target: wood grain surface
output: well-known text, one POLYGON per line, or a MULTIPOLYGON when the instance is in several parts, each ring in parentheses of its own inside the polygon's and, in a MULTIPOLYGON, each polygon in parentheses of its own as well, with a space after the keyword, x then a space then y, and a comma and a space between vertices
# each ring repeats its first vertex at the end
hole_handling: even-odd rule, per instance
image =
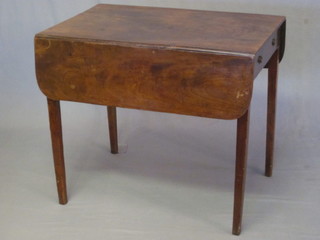
POLYGON ((279 30, 285 21, 284 17, 265 15, 188 10, 99 4, 85 12, 36 35, 35 40, 36 70, 39 87, 48 98, 58 100, 65 100, 122 107, 224 119, 236 119, 243 115, 250 103, 254 78, 266 64, 272 55, 281 44, 281 35, 279 30))
POLYGON ((39 35, 45 37, 68 38, 112 42, 115 44, 123 44, 136 47, 136 45, 156 47, 173 48, 188 50, 197 50, 232 53, 236 54, 240 53, 248 55, 255 55, 264 44, 267 39, 281 26, 285 19, 281 16, 227 12, 207 11, 166 8, 132 6, 118 5, 100 4, 70 19, 40 33, 39 35))
POLYGON ((247 108, 251 99, 253 79, 252 59, 245 57, 209 54, 202 53, 198 54, 178 51, 169 51, 158 49, 135 48, 100 44, 92 42, 52 40, 36 38, 36 59, 38 84, 45 95, 52 99, 73 101, 129 108, 141 109, 216 118, 233 119, 242 115, 247 108))

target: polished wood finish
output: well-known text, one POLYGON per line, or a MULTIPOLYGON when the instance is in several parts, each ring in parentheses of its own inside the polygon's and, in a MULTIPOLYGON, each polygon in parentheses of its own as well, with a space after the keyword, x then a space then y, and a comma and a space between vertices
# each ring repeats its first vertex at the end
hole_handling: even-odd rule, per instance
POLYGON ((241 232, 241 228, 244 198, 245 186, 246 175, 247 155, 248 148, 249 130, 250 112, 249 108, 244 115, 237 120, 237 131, 236 154, 236 162, 235 173, 234 196, 234 201, 233 222, 233 226, 232 233, 238 236, 241 232))
POLYGON ((223 119, 236 119, 243 115, 249 105, 252 96, 253 80, 280 44, 278 28, 285 22, 283 17, 264 15, 202 11, 108 5, 101 4, 65 22, 40 33, 35 36, 36 68, 38 84, 45 95, 51 99, 75 101, 129 108, 149 110, 223 119), (273 39, 276 44, 272 45, 273 39))
POLYGON ((205 53, 195 54, 191 52, 173 51, 168 51, 160 49, 137 48, 90 43, 86 42, 38 38, 36 42, 37 66, 37 76, 39 85, 44 94, 53 99, 65 100, 98 104, 121 107, 200 116, 228 119, 234 119, 243 114, 251 100, 253 80, 252 69, 252 60, 247 57, 239 56, 217 55, 205 53))
POLYGON ((111 153, 116 154, 118 153, 118 146, 117 127, 117 122, 116 111, 116 107, 110 106, 107 107, 108 117, 108 123, 109 131, 110 145, 111 153))
POLYGON ((265 176, 272 177, 273 161, 274 146, 275 130, 276 106, 276 99, 277 85, 278 73, 279 51, 277 50, 269 61, 268 66, 268 93, 267 116, 267 120, 266 143, 266 157, 265 176))
POLYGON ((66 21, 52 27, 38 34, 37 37, 64 39, 68 38, 73 40, 77 39, 81 41, 94 41, 100 43, 111 45, 119 45, 131 47, 155 48, 169 50, 175 49, 184 51, 207 52, 219 53, 238 55, 255 55, 259 49, 265 45, 266 41, 283 23, 285 18, 281 16, 211 11, 207 11, 180 9, 102 4, 100 4, 66 21))
POLYGON ((55 100, 47 99, 49 115, 50 130, 51 132, 52 149, 54 161, 54 165, 56 178, 56 182, 58 191, 59 201, 60 204, 65 204, 68 202, 67 197, 66 179, 64 159, 63 145, 62 130, 61 117, 60 106, 60 102, 55 100))
POLYGON ((249 122, 249 108, 252 95, 254 79, 264 67, 268 68, 269 76, 266 160, 266 175, 271 177, 272 169, 275 123, 276 88, 278 63, 283 57, 285 46, 285 18, 278 16, 207 11, 112 5, 99 4, 85 12, 40 33, 35 36, 35 53, 37 81, 41 90, 48 98, 54 158, 60 203, 67 203, 59 101, 64 100, 104 105, 107 105, 111 152, 118 153, 116 107, 130 108, 223 119, 237 119, 237 140, 234 203, 233 234, 239 235, 241 231, 245 184, 249 122))

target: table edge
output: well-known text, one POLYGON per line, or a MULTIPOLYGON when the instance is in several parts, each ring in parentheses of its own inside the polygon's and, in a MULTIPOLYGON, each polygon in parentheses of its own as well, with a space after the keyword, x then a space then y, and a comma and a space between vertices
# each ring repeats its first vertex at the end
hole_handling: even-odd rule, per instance
POLYGON ((183 46, 166 45, 158 44, 150 44, 134 42, 127 42, 107 40, 95 39, 82 38, 66 37, 56 36, 39 33, 34 36, 34 42, 36 39, 57 40, 75 42, 80 42, 93 43, 114 46, 128 47, 137 48, 146 48, 150 49, 180 51, 187 52, 213 54, 220 55, 237 56, 252 58, 253 60, 256 54, 241 52, 225 51, 213 49, 203 48, 198 48, 183 46))

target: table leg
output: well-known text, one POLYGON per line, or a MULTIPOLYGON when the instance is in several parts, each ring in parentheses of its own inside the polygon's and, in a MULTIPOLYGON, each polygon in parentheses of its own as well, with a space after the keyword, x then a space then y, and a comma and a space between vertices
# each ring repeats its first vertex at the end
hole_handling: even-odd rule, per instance
POLYGON ((278 49, 273 55, 269 61, 268 66, 268 92, 267 115, 267 121, 266 144, 266 155, 265 172, 265 176, 272 177, 273 161, 274 144, 275 128, 276 106, 276 97, 277 83, 278 73, 279 53, 278 49))
POLYGON ((246 113, 241 117, 237 121, 237 132, 236 155, 236 163, 235 176, 234 197, 234 201, 233 224, 233 228, 232 233, 235 235, 239 235, 241 232, 242 217, 243 209, 244 196, 245 186, 246 172, 247 154, 248 144, 249 128, 249 124, 250 110, 248 109, 246 113))
POLYGON ((110 139, 110 143, 111 153, 115 154, 118 153, 118 148, 117 129, 117 124, 116 111, 116 107, 110 106, 107 107, 108 117, 109 135, 110 139))
POLYGON ((55 100, 47 99, 48 104, 49 118, 51 135, 52 147, 54 163, 57 187, 58 191, 59 201, 60 204, 66 204, 68 201, 67 196, 66 179, 63 148, 62 130, 61 117, 60 106, 60 102, 55 100))

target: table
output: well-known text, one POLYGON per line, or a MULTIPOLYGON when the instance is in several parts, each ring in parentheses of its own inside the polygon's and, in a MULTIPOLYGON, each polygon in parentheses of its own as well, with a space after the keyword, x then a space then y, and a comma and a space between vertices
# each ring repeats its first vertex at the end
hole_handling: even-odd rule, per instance
POLYGON ((285 17, 267 15, 221 12, 100 4, 68 20, 35 35, 35 52, 37 83, 47 99, 56 179, 60 204, 67 204, 66 179, 64 161, 60 104, 62 100, 103 105, 107 106, 111 149, 112 153, 118 153, 116 113, 116 107, 130 108, 221 119, 237 119, 237 134, 234 198, 233 234, 240 235, 241 229, 245 184, 250 104, 252 96, 254 79, 263 68, 268 68, 268 91, 266 153, 266 161, 265 176, 272 176, 278 65, 283 56, 285 45, 285 17))

